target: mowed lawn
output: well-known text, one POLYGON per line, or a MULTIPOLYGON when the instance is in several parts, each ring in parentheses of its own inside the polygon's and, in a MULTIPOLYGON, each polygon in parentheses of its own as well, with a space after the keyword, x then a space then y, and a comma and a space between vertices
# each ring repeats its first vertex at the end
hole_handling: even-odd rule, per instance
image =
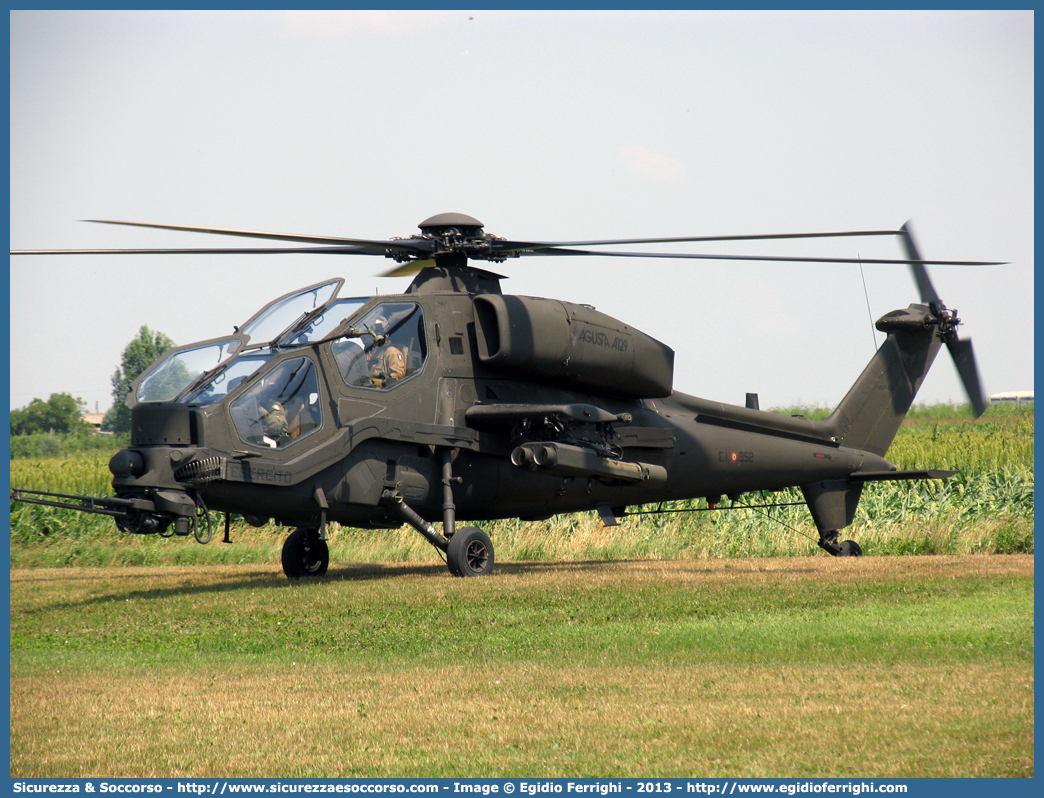
POLYGON ((440 565, 334 565, 319 583, 290 583, 271 565, 11 570, 11 773, 13 777, 633 776, 1033 777, 1033 556, 833 557, 770 559, 499 564, 490 578, 456 580, 440 565))

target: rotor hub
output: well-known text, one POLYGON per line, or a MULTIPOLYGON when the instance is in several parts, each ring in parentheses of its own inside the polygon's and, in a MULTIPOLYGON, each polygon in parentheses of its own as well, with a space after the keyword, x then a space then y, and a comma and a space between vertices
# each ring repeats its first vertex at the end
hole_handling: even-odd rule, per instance
POLYGON ((452 229, 461 235, 474 236, 482 234, 483 223, 473 217, 458 213, 441 213, 428 218, 418 225, 424 235, 442 235, 452 229))
POLYGON ((940 302, 930 302, 929 306, 935 318, 940 339, 944 342, 948 342, 957 338, 956 329, 962 323, 958 316, 957 310, 948 308, 940 302))
MULTIPOLYGON (((484 233, 482 222, 468 215, 457 213, 444 213, 430 217, 419 224, 421 234, 410 236, 409 240, 424 240, 432 242, 433 246, 429 257, 438 261, 459 260, 463 258, 465 262, 454 265, 466 265, 466 259, 471 259, 503 262, 508 255, 493 251, 493 242, 506 240, 500 237, 484 233)), ((417 258, 413 254, 392 252, 388 255, 398 262, 408 262, 417 258)))

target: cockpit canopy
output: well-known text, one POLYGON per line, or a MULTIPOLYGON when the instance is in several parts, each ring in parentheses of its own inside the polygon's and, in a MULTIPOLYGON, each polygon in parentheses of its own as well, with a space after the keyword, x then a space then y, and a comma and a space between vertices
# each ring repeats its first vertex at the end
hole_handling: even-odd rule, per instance
POLYGON ((129 407, 141 402, 169 402, 177 399, 188 404, 200 405, 219 401, 236 385, 267 362, 277 347, 307 344, 321 339, 366 303, 369 297, 334 299, 343 284, 343 278, 334 278, 279 297, 263 307, 230 336, 203 341, 170 350, 137 379, 128 398, 129 407))
POLYGON ((324 414, 316 354, 303 351, 325 343, 336 364, 344 390, 389 391, 422 370, 428 351, 422 308, 416 302, 390 300, 374 304, 369 297, 337 298, 343 280, 335 279, 304 288, 270 302, 232 335, 172 349, 151 366, 135 383, 128 404, 173 403, 197 407, 216 404, 232 396, 227 409, 239 438, 249 446, 283 448, 322 428, 324 414), (364 315, 358 315, 367 304, 372 305, 364 315))
POLYGON ((346 385, 365 388, 388 389, 405 380, 420 370, 427 356, 422 311, 414 302, 385 302, 372 309, 354 325, 349 336, 333 342, 332 349, 339 371, 346 385))

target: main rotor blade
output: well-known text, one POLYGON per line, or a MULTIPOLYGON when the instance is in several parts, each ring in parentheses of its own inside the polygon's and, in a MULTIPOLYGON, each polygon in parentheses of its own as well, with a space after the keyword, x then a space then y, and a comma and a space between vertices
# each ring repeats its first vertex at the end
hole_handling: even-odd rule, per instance
POLYGON ((571 256, 588 255, 618 257, 663 258, 716 260, 769 261, 824 263, 883 264, 910 264, 957 265, 972 266, 1003 265, 992 262, 922 260, 851 258, 835 258, 804 256, 769 256, 675 253, 604 251, 556 248, 524 250, 513 253, 520 256, 571 256))
POLYGON ((431 242, 425 239, 379 240, 345 238, 337 237, 285 234, 243 230, 144 223, 110 220, 83 220, 93 223, 108 224, 210 234, 236 236, 312 244, 368 246, 413 253, 426 253, 431 251, 431 242))
POLYGON ((52 250, 11 250, 10 255, 121 255, 128 254, 135 255, 158 254, 316 254, 349 254, 385 256, 386 252, 383 248, 379 249, 374 247, 331 246, 329 247, 282 248, 201 248, 179 249, 74 249, 52 250))
POLYGON ((494 250, 500 252, 510 252, 522 250, 588 246, 688 242, 772 240, 810 238, 875 236, 892 236, 901 235, 902 231, 885 230, 881 231, 853 231, 813 233, 715 236, 655 238, 644 238, 558 242, 537 242, 493 241, 494 250))
POLYGON ((947 342, 947 346, 956 366, 963 385, 970 401, 974 415, 977 418, 982 415, 986 407, 984 395, 971 341, 970 339, 958 339, 954 337, 947 342))
POLYGON ((410 276, 420 272, 422 269, 436 266, 436 261, 432 259, 426 259, 424 260, 416 260, 401 264, 393 269, 381 273, 377 276, 386 277, 391 277, 410 276))

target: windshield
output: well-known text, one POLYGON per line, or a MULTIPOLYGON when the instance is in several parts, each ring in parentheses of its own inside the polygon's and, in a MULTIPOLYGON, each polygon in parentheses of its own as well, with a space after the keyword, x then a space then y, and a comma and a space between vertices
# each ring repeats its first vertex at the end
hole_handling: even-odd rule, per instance
POLYGON ((337 278, 318 285, 312 286, 274 301, 248 321, 238 332, 242 335, 249 336, 251 345, 267 344, 303 316, 315 310, 331 299, 343 283, 343 279, 337 278))
POLYGON ((213 369, 239 349, 242 341, 233 338, 208 342, 171 352, 157 363, 138 384, 134 393, 137 402, 163 402, 172 400, 206 371, 213 369))
POLYGON ((192 389, 181 401, 195 405, 209 404, 221 400, 245 378, 262 366, 272 355, 271 349, 257 350, 297 324, 297 328, 283 336, 284 344, 305 344, 319 340, 367 302, 367 298, 333 300, 343 283, 343 278, 334 278, 280 297, 264 307, 231 337, 205 341, 172 350, 143 374, 128 401, 131 406, 139 402, 170 402, 187 390, 192 389), (217 370, 245 346, 250 353, 217 370), (316 314, 305 324, 310 314, 316 314))
POLYGON ((309 344, 321 340, 330 334, 339 325, 350 318, 355 312, 370 300, 366 297, 361 298, 346 298, 333 301, 303 327, 297 326, 279 340, 278 346, 296 346, 309 344))
POLYGON ((229 409, 233 422, 242 441, 260 447, 280 448, 292 445, 298 440, 319 429, 322 424, 322 414, 315 366, 309 358, 299 357, 282 362, 231 402, 229 409))
POLYGON ((187 395, 182 401, 187 404, 196 405, 206 405, 220 401, 233 390, 247 377, 256 371, 267 362, 273 356, 271 350, 265 349, 250 352, 233 360, 224 368, 210 379, 201 387, 187 395))

